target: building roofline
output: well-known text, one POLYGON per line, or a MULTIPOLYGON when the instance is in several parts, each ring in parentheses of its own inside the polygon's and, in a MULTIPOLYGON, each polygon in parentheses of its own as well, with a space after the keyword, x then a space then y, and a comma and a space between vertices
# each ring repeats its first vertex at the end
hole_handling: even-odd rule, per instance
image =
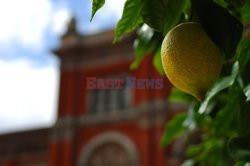
POLYGON ((135 33, 130 33, 124 36, 121 41, 114 44, 113 41, 115 34, 114 30, 112 29, 113 30, 109 30, 102 32, 94 34, 88 35, 68 34, 70 35, 65 36, 62 38, 60 47, 52 51, 55 54, 60 57, 64 56, 65 52, 72 52, 72 50, 76 50, 80 52, 86 50, 84 51, 91 49, 97 49, 103 47, 113 47, 114 45, 118 45, 130 42, 135 38, 135 33))

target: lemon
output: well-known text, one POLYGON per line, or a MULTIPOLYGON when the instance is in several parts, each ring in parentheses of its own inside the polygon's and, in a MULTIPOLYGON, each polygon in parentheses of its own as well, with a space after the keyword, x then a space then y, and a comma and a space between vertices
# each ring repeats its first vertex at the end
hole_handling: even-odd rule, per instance
POLYGON ((203 100, 207 90, 212 86, 217 79, 220 73, 222 67, 223 61, 223 55, 221 51, 210 38, 199 23, 191 22, 186 22, 178 25, 168 32, 164 39, 162 44, 161 55, 163 67, 166 74, 171 83, 176 87, 181 90, 187 93, 192 95, 200 101, 203 100))

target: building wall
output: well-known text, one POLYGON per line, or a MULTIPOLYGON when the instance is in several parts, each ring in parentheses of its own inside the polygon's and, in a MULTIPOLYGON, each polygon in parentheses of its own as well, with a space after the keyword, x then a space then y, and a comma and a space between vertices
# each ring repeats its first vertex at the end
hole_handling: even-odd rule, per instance
POLYGON ((14 133, 7 134, 3 135, 0 136, 0 166, 48 166, 49 164, 49 153, 48 155, 49 137, 50 129, 39 129, 37 130, 25 131, 14 133))
MULTIPOLYGON (((82 38, 70 35, 65 37, 61 48, 56 51, 62 62, 61 69, 61 79, 59 105, 59 113, 58 121, 54 129, 52 142, 50 147, 51 153, 51 165, 63 165, 67 166, 76 165, 86 165, 87 160, 97 160, 99 153, 113 153, 112 148, 104 145, 111 143, 118 145, 126 150, 126 146, 113 138, 97 146, 92 141, 98 138, 101 140, 103 134, 105 139, 109 134, 119 135, 132 142, 137 158, 134 164, 140 166, 162 166, 167 164, 165 155, 166 151, 160 147, 160 139, 163 133, 163 130, 168 114, 169 116, 179 109, 173 110, 169 103, 167 103, 167 97, 170 91, 171 85, 166 78, 158 74, 152 64, 152 55, 146 55, 138 69, 133 71, 129 70, 129 66, 134 59, 133 42, 134 36, 132 35, 126 38, 120 43, 115 45, 111 44, 113 37, 113 31, 104 33, 99 36, 93 36, 82 38), (130 106, 121 110, 107 111, 96 113, 91 112, 91 105, 100 103, 91 100, 91 96, 92 90, 86 89, 86 77, 110 78, 117 77, 123 77, 130 76, 139 79, 153 79, 160 78, 164 80, 164 84, 163 89, 139 89, 131 90, 131 102, 130 106), (93 148, 99 149, 97 154, 93 148), (103 146, 109 150, 100 149, 103 146)), ((102 158, 102 166, 108 159, 102 158)), ((131 155, 127 151, 127 157, 131 155)))
MULTIPOLYGON (((43 132, 32 131, 26 140, 18 145, 12 145, 17 148, 21 145, 27 149, 10 150, 11 154, 7 155, 8 147, 4 148, 0 146, 0 166, 74 166, 116 166, 172 166, 179 165, 179 160, 170 156, 171 150, 160 147, 160 140, 163 133, 165 123, 172 115, 179 111, 183 110, 183 106, 173 105, 167 102, 167 97, 170 93, 171 85, 167 79, 156 71, 152 63, 153 55, 146 55, 142 61, 138 69, 130 71, 129 67, 134 58, 133 42, 134 38, 134 34, 129 35, 119 43, 114 45, 112 43, 114 32, 110 31, 99 34, 83 37, 73 33, 64 36, 62 42, 61 47, 55 52, 61 60, 60 75, 60 84, 58 110, 58 118, 54 127, 43 132), (128 76, 140 79, 163 79, 163 89, 136 89, 113 92, 119 96, 112 97, 108 96, 100 97, 102 90, 98 91, 91 90, 86 88, 86 77, 109 78, 124 78, 128 76), (28 149, 26 148, 33 144, 37 149, 32 151, 32 146, 28 149), (112 99, 114 108, 107 107, 107 102, 112 105, 112 99), (124 106, 117 106, 118 100, 121 104, 128 103, 124 106), (122 97, 127 97, 128 102, 122 101, 122 97), (101 99, 96 101, 94 95, 101 99), (105 108, 106 109, 102 109, 101 102, 105 108), (3 149, 1 156, 1 149, 3 149)), ((11 134, 11 138, 17 138, 9 141, 9 144, 18 142, 20 137, 25 137, 25 133, 21 132, 19 135, 11 134)))

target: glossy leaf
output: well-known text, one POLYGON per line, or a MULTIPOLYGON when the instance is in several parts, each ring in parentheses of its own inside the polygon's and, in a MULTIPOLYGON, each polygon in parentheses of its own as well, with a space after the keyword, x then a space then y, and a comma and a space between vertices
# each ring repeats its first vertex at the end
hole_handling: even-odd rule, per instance
POLYGON ((217 94, 221 91, 231 86, 234 82, 239 71, 239 64, 237 61, 234 65, 233 70, 231 75, 223 78, 215 83, 215 84, 208 92, 204 101, 202 102, 198 112, 200 113, 204 113, 206 110, 211 99, 217 94))
POLYGON ((198 102, 192 102, 189 107, 188 112, 187 118, 186 119, 183 124, 183 126, 187 129, 191 131, 191 130, 195 129, 196 125, 195 116, 196 113, 195 110, 197 103, 198 102))
POLYGON ((92 3, 92 12, 90 21, 92 21, 93 18, 97 11, 105 4, 105 0, 93 0, 92 3))
POLYGON ((244 90, 245 96, 247 97, 246 101, 250 101, 250 83, 244 90))
POLYGON ((115 29, 115 37, 114 42, 117 42, 126 32, 130 32, 136 28, 137 26, 141 21, 141 14, 140 16, 141 9, 140 0, 127 0, 124 6, 123 13, 121 18, 117 24, 116 28, 115 29))
POLYGON ((178 23, 182 12, 186 4, 186 0, 143 0, 141 1, 142 5, 142 10, 141 14, 142 14, 143 21, 156 31, 163 32, 163 34, 165 34, 174 26, 178 23))
MULTIPOLYGON (((240 70, 241 74, 244 69, 245 69, 250 58, 250 39, 243 37, 239 44, 237 51, 237 57, 236 57, 239 62, 240 68, 240 70)), ((247 72, 246 74, 248 74, 247 72)))

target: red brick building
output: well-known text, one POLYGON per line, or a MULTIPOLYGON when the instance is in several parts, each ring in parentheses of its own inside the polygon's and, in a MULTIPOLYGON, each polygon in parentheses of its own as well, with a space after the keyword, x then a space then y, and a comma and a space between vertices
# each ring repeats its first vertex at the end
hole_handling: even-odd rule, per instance
POLYGON ((55 53, 61 59, 60 90, 58 108, 58 119, 54 127, 50 129, 37 130, 0 136, 0 165, 7 166, 111 166, 173 166, 179 164, 175 156, 176 147, 172 154, 171 149, 164 149, 160 147, 160 140, 163 133, 163 128, 166 120, 177 111, 182 107, 168 103, 166 99, 171 87, 166 78, 159 75, 152 65, 152 55, 147 55, 137 70, 133 71, 129 70, 129 66, 134 59, 133 46, 134 34, 125 37, 119 44, 112 44, 114 33, 113 31, 109 31, 99 34, 87 36, 79 36, 75 31, 72 25, 67 33, 63 38, 61 46, 55 53), (104 79, 111 78, 117 78, 124 79, 128 77, 134 77, 137 79, 163 79, 163 89, 129 89, 125 88, 121 89, 86 89, 86 77, 95 77, 104 79))

